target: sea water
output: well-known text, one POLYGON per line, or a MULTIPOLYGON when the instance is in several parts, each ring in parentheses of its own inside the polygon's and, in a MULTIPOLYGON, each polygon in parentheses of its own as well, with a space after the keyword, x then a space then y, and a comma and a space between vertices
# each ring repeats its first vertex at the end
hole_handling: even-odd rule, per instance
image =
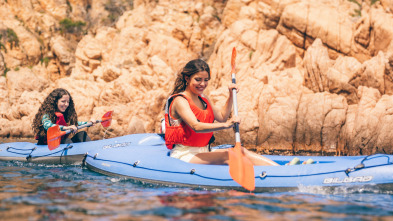
POLYGON ((153 185, 134 181, 130 179, 110 177, 93 172, 80 166, 48 165, 17 162, 0 162, 0 220, 386 220, 393 220, 393 193, 387 192, 380 192, 374 189, 340 190, 329 192, 316 188, 301 188, 297 191, 272 193, 268 192, 256 194, 224 190, 209 190, 153 185))

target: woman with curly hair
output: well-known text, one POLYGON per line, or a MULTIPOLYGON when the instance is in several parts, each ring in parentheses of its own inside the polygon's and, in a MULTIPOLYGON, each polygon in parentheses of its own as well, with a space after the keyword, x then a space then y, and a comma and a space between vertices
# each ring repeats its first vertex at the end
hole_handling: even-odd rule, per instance
MULTIPOLYGON (((38 141, 37 145, 47 145, 47 130, 51 127, 57 124, 62 131, 71 130, 74 134, 78 129, 76 128, 89 122, 78 122, 78 118, 75 109, 73 100, 70 94, 67 90, 61 88, 57 88, 50 93, 45 99, 38 112, 35 116, 32 126, 35 134, 38 141)), ((91 140, 85 131, 80 131, 71 138, 68 137, 68 135, 64 135, 61 139, 61 143, 74 143, 87 141, 91 140)))

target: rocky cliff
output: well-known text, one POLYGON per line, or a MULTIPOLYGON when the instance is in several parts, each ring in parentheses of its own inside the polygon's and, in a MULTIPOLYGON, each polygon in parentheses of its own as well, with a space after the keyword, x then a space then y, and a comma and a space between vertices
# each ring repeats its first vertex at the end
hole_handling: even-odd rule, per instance
MULTIPOLYGON (((80 120, 100 119, 107 110, 114 110, 112 126, 106 131, 100 126, 90 127, 87 132, 95 139, 119 136, 132 133, 158 132, 164 104, 172 86, 176 73, 188 60, 200 57, 207 60, 212 70, 212 76, 207 93, 217 105, 222 105, 228 95, 227 86, 230 81, 230 59, 232 47, 236 47, 238 52, 237 65, 239 111, 242 121, 240 128, 242 140, 245 145, 256 146, 259 151, 273 153, 350 154, 393 153, 393 136, 391 132, 393 125, 393 0, 321 0, 238 0, 218 1, 198 0, 194 1, 156 0, 0 0, 0 137, 33 137, 31 126, 32 120, 42 101, 53 88, 64 87, 72 93, 80 120)), ((216 143, 233 143, 234 138, 232 129, 216 133, 216 143)))

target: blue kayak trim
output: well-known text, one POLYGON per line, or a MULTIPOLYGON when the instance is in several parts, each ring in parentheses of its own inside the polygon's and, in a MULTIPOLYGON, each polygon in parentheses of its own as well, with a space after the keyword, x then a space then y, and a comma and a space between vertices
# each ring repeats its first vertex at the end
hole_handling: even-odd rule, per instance
MULTIPOLYGON (((168 173, 175 174, 186 174, 188 175, 192 173, 191 171, 189 172, 167 171, 169 170, 154 169, 145 167, 138 166, 139 169, 143 169, 151 171, 168 173)), ((87 154, 86 157, 89 158, 93 158, 94 160, 108 162, 117 163, 129 166, 136 167, 137 167, 137 164, 134 163, 132 164, 110 160, 100 159, 101 158, 96 158, 93 156, 87 154)), ((193 175, 208 179, 215 180, 227 181, 231 181, 233 179, 221 179, 209 177, 203 176, 195 173, 195 172, 191 175, 193 175)))
MULTIPOLYGON (((283 164, 288 162, 296 156, 267 156, 267 157, 283 165, 278 166, 255 166, 256 192, 297 189, 302 186, 309 187, 338 188, 345 187, 359 187, 370 186, 386 189, 393 191, 393 155, 378 154, 370 156, 346 156, 342 157, 324 156, 297 156, 302 162, 310 158, 318 163, 314 164, 284 166, 283 164)), ((86 155, 86 165, 89 169, 106 175, 113 176, 127 177, 135 180, 155 184, 170 185, 209 189, 230 189, 245 190, 233 181, 229 174, 229 169, 227 165, 208 165, 187 163, 180 160, 169 157, 165 145, 151 146, 131 146, 120 148, 115 150, 111 149, 98 149, 86 155)))
POLYGON ((60 146, 54 150, 50 151, 46 145, 38 145, 28 142, 17 142, 0 144, 0 161, 17 161, 38 163, 57 164, 81 164, 84 156, 89 151, 99 148, 109 147, 114 148, 120 145, 161 145, 164 143, 162 138, 159 134, 147 133, 145 134, 134 134, 102 140, 97 140, 88 142, 67 144, 60 144, 60 146))
MULTIPOLYGON (((292 175, 267 175, 267 174, 262 177, 263 171, 259 176, 255 176, 255 178, 275 177, 277 178, 282 177, 280 178, 287 177, 303 177, 310 176, 323 175, 335 173, 344 172, 348 175, 350 173, 359 170, 377 167, 385 166, 393 164, 393 163, 387 162, 389 163, 383 164, 370 166, 366 167, 366 166, 363 167, 358 169, 352 168, 348 168, 346 169, 327 172, 310 174, 292 175)), ((85 158, 93 158, 93 160, 108 162, 116 163, 134 167, 138 165, 135 163, 131 164, 131 163, 120 162, 113 160, 97 158, 97 157, 87 154, 85 158)), ((144 169, 152 171, 171 173, 178 174, 191 174, 191 170, 189 173, 185 172, 180 172, 164 170, 163 170, 144 167, 137 166, 141 169, 144 169)), ((231 179, 220 179, 204 176, 197 174, 194 173, 194 175, 202 177, 207 179, 222 180, 226 181, 229 180, 233 180, 231 179)), ((373 156, 377 156, 379 155, 370 155, 363 158, 365 159, 368 157, 373 156)), ((382 155, 384 156, 379 156, 381 157, 389 157, 386 155, 382 155)), ((295 166, 297 165, 292 165, 295 166)))
MULTIPOLYGON (((185 187, 209 189, 232 189, 244 191, 245 190, 230 177, 228 165, 208 165, 187 163, 177 159, 169 157, 169 152, 162 137, 157 134, 133 134, 124 136, 81 143, 61 144, 57 149, 50 151, 46 145, 38 145, 26 142, 19 142, 0 144, 0 161, 16 161, 53 164, 85 164, 88 168, 99 173, 111 176, 127 177, 139 182, 180 187, 185 187)), ((303 187, 312 187, 332 189, 337 188, 360 188, 369 187, 373 189, 379 189, 393 191, 393 155, 378 154, 370 156, 290 156, 264 155, 272 160, 280 164, 280 166, 254 166, 256 187, 255 192, 298 190, 303 187), (312 158, 317 164, 284 166, 295 157, 298 157, 302 161, 312 158)), ((232 148, 232 145, 221 145, 212 148, 217 149, 232 148)))

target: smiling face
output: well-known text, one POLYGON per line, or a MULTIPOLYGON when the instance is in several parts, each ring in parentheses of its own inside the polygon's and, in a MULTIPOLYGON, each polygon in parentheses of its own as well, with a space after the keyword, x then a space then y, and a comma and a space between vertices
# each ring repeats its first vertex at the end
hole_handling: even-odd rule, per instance
POLYGON ((202 71, 193 75, 189 78, 186 78, 187 84, 187 88, 193 93, 199 95, 201 95, 208 85, 208 82, 210 79, 208 72, 204 71, 202 71))
POLYGON ((68 107, 69 105, 70 98, 69 95, 63 95, 58 101, 57 105, 57 109, 62 113, 64 113, 68 107))

